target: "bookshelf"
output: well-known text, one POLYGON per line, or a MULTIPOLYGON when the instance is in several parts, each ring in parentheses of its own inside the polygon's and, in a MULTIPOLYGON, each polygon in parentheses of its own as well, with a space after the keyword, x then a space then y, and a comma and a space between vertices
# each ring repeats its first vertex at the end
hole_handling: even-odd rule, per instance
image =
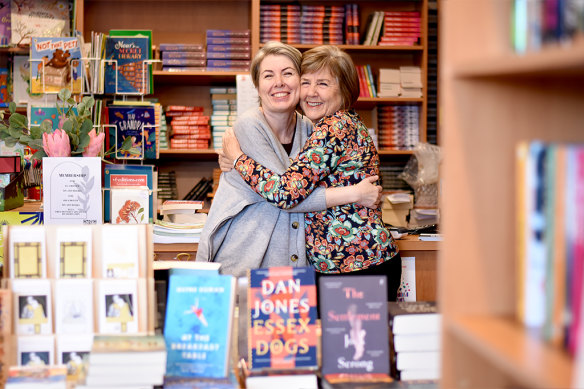
POLYGON ((475 1, 451 0, 441 4, 440 15, 440 99, 442 111, 441 143, 444 148, 442 205, 444 242, 441 252, 438 285, 443 320, 443 374, 442 387, 513 387, 522 388, 571 387, 574 363, 567 353, 541 341, 523 328, 515 318, 517 278, 515 251, 515 146, 518 141, 537 139, 560 142, 582 142, 584 138, 581 125, 584 118, 582 89, 584 85, 584 41, 580 35, 571 45, 545 47, 540 51, 517 55, 513 53, 510 42, 510 19, 513 1, 479 0, 475 1))
MULTIPOLYGON (((191 43, 204 43, 206 29, 250 29, 252 56, 260 47, 260 5, 266 3, 287 3, 284 1, 236 0, 158 1, 123 0, 119 1, 81 0, 77 2, 78 28, 87 39, 92 31, 106 32, 113 28, 136 29, 153 29, 153 44, 157 46, 162 42, 191 43)), ((368 14, 381 10, 407 11, 416 10, 421 13, 422 36, 419 44, 412 46, 395 46, 391 47, 352 45, 341 45, 353 58, 357 65, 370 64, 376 77, 379 67, 395 67, 411 65, 421 66, 423 81, 427 76, 427 0, 401 0, 389 2, 378 0, 358 1, 359 7, 361 36, 366 32, 368 14)), ((211 86, 235 85, 235 78, 238 72, 186 72, 176 73, 154 70, 155 93, 152 97, 158 98, 163 106, 172 104, 199 105, 205 107, 205 112, 210 114, 211 104, 209 90, 211 86)), ((176 150, 162 151, 157 164, 161 171, 176 170, 180 197, 184 195, 201 177, 208 176, 216 165, 215 152, 211 149, 202 151, 176 150)), ((415 104, 420 106, 420 141, 426 141, 427 88, 424 84, 422 99, 405 98, 368 98, 359 100, 356 107, 367 125, 377 128, 376 110, 378 106, 393 104, 415 104)), ((412 151, 397 151, 381 148, 379 153, 383 161, 396 160, 406 163, 412 151)), ((341 5, 353 2, 349 0, 301 0, 300 5, 341 5)), ((294 45, 303 52, 316 45, 294 45)))

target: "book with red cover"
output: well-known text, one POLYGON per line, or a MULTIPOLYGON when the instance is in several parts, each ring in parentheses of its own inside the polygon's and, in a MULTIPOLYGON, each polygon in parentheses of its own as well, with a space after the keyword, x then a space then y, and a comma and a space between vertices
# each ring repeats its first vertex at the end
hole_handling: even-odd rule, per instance
POLYGON ((317 331, 317 301, 314 269, 310 267, 273 267, 248 270, 248 280, 249 286, 247 292, 248 314, 248 362, 251 371, 271 371, 318 370, 318 359, 319 337, 317 331))

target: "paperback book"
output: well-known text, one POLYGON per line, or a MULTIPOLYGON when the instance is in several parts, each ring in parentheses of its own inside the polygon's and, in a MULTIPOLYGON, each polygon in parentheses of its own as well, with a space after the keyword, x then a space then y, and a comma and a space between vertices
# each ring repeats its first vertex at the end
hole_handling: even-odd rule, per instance
POLYGON ((329 276, 320 278, 319 296, 322 325, 322 344, 323 348, 322 373, 330 381, 334 381, 331 377, 353 379, 360 382, 366 378, 372 380, 389 380, 389 346, 387 314, 387 294, 386 277, 380 276, 364 276, 356 277, 329 276))
MULTIPOLYGON (((104 201, 104 222, 112 222, 111 187, 124 182, 130 186, 139 187, 148 186, 148 212, 143 214, 147 215, 148 223, 152 223, 155 212, 153 193, 153 183, 154 167, 151 165, 145 165, 111 164, 104 167, 104 193, 103 197, 104 201)), ((113 218, 114 220, 120 215, 114 214, 113 218)))
POLYGON ((319 367, 317 359, 319 342, 317 330, 317 307, 315 277, 314 270, 308 267, 275 267, 248 270, 248 291, 247 295, 248 311, 248 360, 250 371, 276 371, 315 370, 319 367))
POLYGON ((108 114, 108 123, 110 128, 109 135, 109 147, 116 147, 114 155, 116 159, 156 159, 156 129, 155 110, 154 106, 131 106, 111 105, 107 108, 108 114), (137 153, 131 153, 127 151, 122 151, 121 147, 124 141, 128 137, 132 137, 132 148, 136 149, 137 153))
POLYGON ((164 332, 168 353, 166 376, 171 377, 201 377, 226 378, 229 370, 235 296, 235 278, 229 275, 217 275, 211 272, 207 274, 170 275, 164 332))
POLYGON ((83 70, 81 56, 81 51, 78 39, 73 37, 50 37, 44 38, 38 37, 34 37, 31 42, 30 49, 30 87, 32 93, 58 93, 61 89, 66 88, 70 89, 73 94, 78 94, 82 92, 83 70))
POLYGON ((105 94, 147 94, 150 90, 150 84, 149 67, 146 61, 150 59, 150 39, 146 36, 110 36, 106 37, 105 50, 105 94))

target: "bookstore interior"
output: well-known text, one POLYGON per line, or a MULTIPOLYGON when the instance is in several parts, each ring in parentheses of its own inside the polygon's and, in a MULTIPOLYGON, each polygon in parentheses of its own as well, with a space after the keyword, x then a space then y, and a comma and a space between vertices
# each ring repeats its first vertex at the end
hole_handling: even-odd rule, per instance
MULTIPOLYGON (((154 388, 419 388, 584 388, 584 225, 584 0, 297 0, 53 0, 0 0, 0 386, 7 388, 133 389, 154 388), (311 120, 306 138, 294 146, 274 139, 284 158, 281 170, 259 154, 257 163, 248 156, 266 140, 241 145, 245 160, 263 168, 245 170, 239 158, 224 165, 220 156, 233 128, 254 131, 249 112, 259 112, 270 134, 269 105, 259 106, 268 81, 291 89, 268 96, 288 101, 288 112, 303 121, 303 93, 324 96, 328 78, 309 86, 314 71, 299 62, 323 45, 334 45, 350 56, 359 93, 349 111, 364 131, 345 121, 327 127, 327 118, 311 120), (321 168, 332 148, 314 146, 322 134, 343 142, 345 135, 365 145, 375 164, 377 202, 283 211, 279 201, 293 165, 317 187, 336 182, 321 168), (401 254, 401 276, 396 301, 388 301, 390 278, 375 272, 349 277, 340 272, 322 277, 322 268, 347 271, 373 265, 373 253, 388 244, 401 254), (303 261, 288 248, 271 253, 270 239, 292 239, 299 235, 303 261), (218 259, 218 245, 237 247, 229 263, 257 263, 236 271, 218 259), (326 241, 314 243, 315 220, 328 220, 326 241), (376 217, 383 230, 377 236, 355 225, 376 217), (262 69, 262 61, 272 57, 290 64, 288 70, 262 69), (237 225, 236 219, 257 203, 255 217, 237 225), (231 187, 235 202, 224 201, 224 187, 231 187), (361 247, 370 259, 354 254, 364 241, 376 246, 361 247), (345 244, 340 260, 329 248, 345 244), (222 220, 220 212, 233 205, 239 206, 222 220), (276 43, 287 52, 267 51, 276 43), (254 254, 261 263, 243 257, 254 254)), ((362 155, 345 147, 339 159, 354 164, 344 174, 367 177, 362 155)), ((308 195, 303 187, 293 187, 292 196, 312 199, 308 195)), ((331 81, 344 97, 343 76, 331 81)))

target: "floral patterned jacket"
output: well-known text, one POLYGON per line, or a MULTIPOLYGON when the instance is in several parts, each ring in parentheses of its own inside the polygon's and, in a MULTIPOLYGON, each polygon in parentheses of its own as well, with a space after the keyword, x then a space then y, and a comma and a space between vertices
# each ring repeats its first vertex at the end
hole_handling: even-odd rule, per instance
MULTIPOLYGON (((252 160, 245 154, 239 157, 235 167, 245 181, 256 192, 280 208, 291 208, 303 200, 318 186, 331 187, 351 185, 359 183, 366 176, 379 175, 379 157, 367 128, 355 112, 341 110, 332 115, 324 117, 316 124, 315 129, 301 151, 284 174, 279 175, 252 160)), ((305 230, 307 257, 318 272, 329 273, 350 272, 367 268, 387 261, 398 252, 397 246, 381 219, 381 210, 371 209, 354 203, 335 207, 319 212, 310 212, 305 214, 305 230)))

